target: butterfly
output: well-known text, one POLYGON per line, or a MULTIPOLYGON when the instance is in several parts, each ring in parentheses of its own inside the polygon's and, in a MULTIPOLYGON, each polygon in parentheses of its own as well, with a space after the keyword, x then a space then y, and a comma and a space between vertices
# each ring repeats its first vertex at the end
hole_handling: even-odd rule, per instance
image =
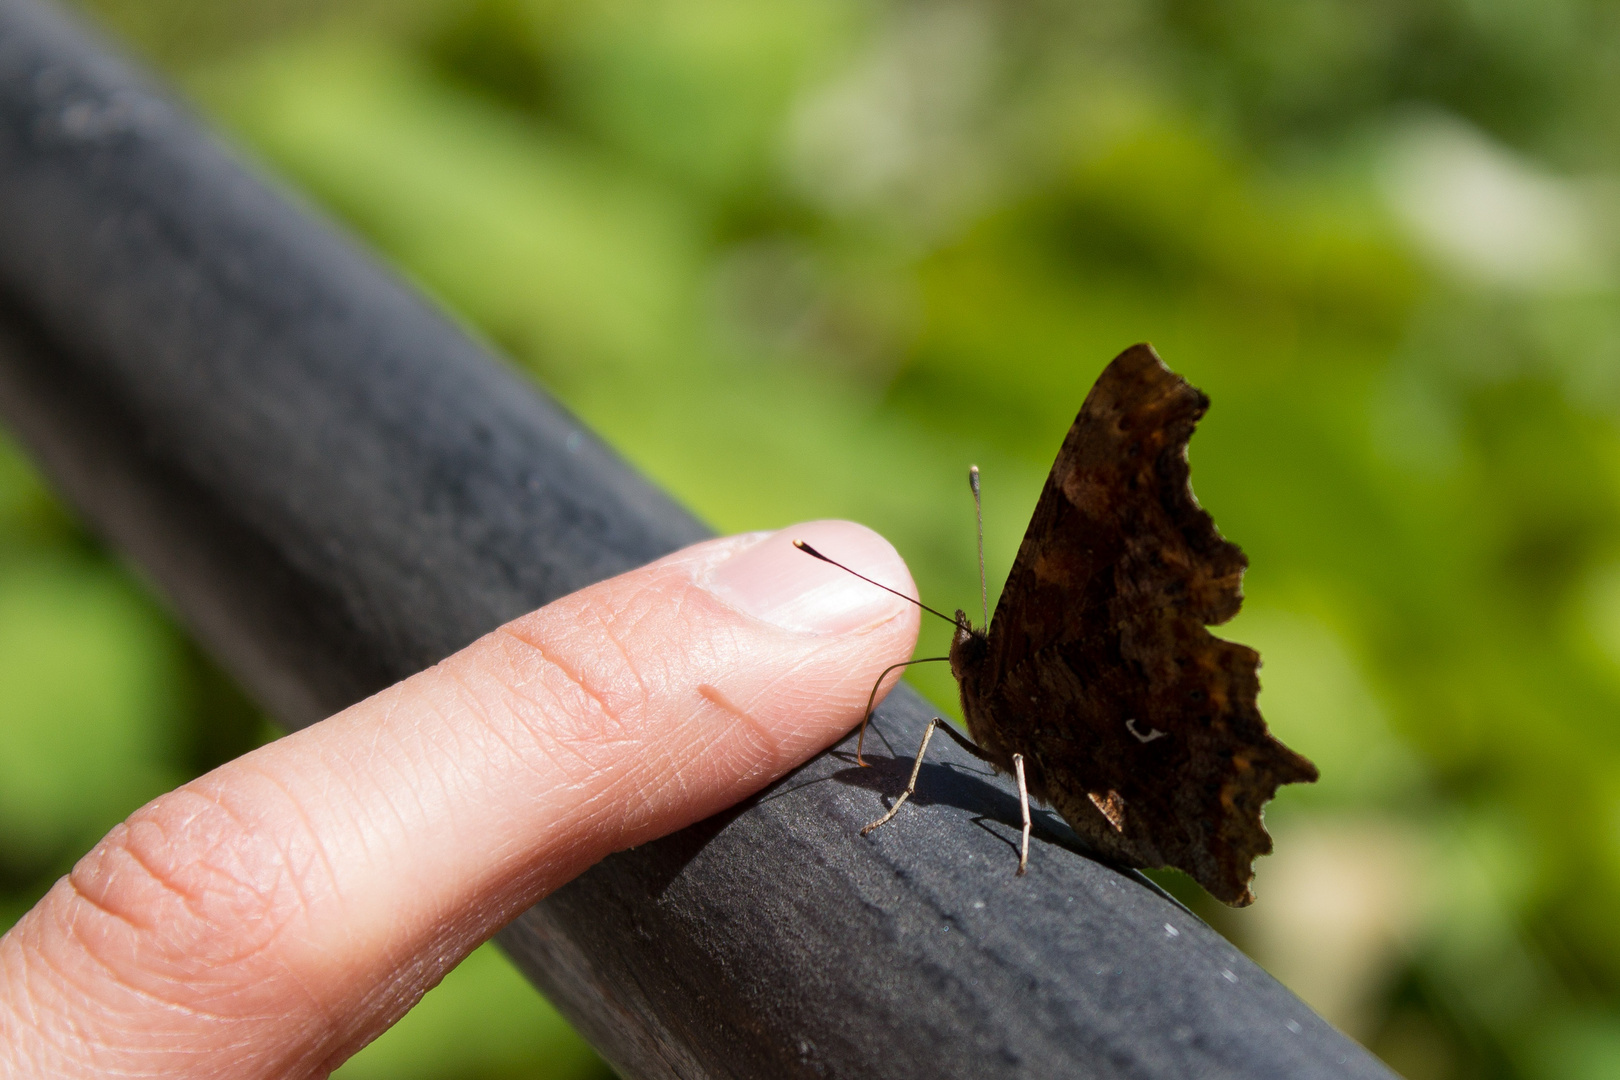
MULTIPOLYGON (((1238 546, 1224 539, 1192 493, 1186 445, 1210 402, 1142 343, 1124 351, 1098 377, 1058 453, 992 619, 975 628, 960 609, 948 660, 957 681, 970 742, 937 717, 927 728, 905 793, 863 835, 891 820, 913 791, 930 738, 940 728, 992 767, 1017 777, 1024 819, 1019 874, 1027 868, 1031 797, 1050 804, 1091 848, 1108 860, 1138 868, 1180 868, 1220 901, 1239 907, 1252 902, 1253 859, 1273 850, 1261 811, 1282 784, 1317 780, 1316 766, 1271 735, 1257 707, 1259 656, 1253 649, 1212 636, 1205 627, 1226 622, 1240 610, 1247 559, 1238 546)), ((801 549, 828 562, 835 561, 802 543, 801 549)), ((978 501, 978 473, 969 474, 978 501)))

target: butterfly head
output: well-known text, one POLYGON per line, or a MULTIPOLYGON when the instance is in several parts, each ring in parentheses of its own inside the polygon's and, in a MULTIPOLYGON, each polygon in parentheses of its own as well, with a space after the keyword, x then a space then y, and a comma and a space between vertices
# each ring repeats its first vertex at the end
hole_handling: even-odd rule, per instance
POLYGON ((982 663, 986 651, 987 637, 986 629, 973 628, 964 611, 958 609, 955 620, 957 628, 950 649, 950 664, 953 674, 959 682, 977 672, 982 663))

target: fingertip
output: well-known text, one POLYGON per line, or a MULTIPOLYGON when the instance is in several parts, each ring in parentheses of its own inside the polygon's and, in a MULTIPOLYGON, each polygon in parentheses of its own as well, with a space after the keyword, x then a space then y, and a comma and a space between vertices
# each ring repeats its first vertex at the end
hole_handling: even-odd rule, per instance
POLYGON ((697 583, 729 606, 775 627, 807 633, 842 634, 863 630, 899 618, 914 618, 916 589, 904 560, 883 535, 853 521, 823 520, 805 523, 762 536, 700 573, 697 583))

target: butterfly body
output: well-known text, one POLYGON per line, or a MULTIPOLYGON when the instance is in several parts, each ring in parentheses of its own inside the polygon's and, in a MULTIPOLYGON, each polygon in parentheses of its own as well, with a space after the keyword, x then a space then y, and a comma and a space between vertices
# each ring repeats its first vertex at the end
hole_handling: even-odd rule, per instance
POLYGON ((1227 904, 1248 904, 1253 858, 1272 849, 1260 811, 1282 783, 1316 780, 1315 766, 1270 735, 1257 708, 1259 655, 1250 648, 1216 638, 1205 629, 1237 614, 1247 560, 1239 548, 1223 539, 1190 490, 1186 445, 1209 400, 1163 365, 1150 347, 1139 344, 1116 358, 1100 376, 1063 443, 990 625, 975 630, 960 612, 950 656, 969 733, 987 761, 1011 773, 1015 755, 1022 755, 1031 796, 1051 803, 1078 834, 1104 856, 1135 867, 1177 866, 1227 904))

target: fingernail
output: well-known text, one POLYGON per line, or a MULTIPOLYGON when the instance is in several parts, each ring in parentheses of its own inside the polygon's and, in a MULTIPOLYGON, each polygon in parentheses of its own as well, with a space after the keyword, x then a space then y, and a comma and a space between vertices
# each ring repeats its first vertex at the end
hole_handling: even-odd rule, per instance
POLYGON ((774 533, 735 554, 711 569, 704 587, 730 605, 762 621, 789 630, 830 634, 846 633, 889 620, 909 606, 904 600, 796 548, 793 542, 801 540, 853 570, 909 596, 916 595, 908 569, 891 544, 874 531, 849 522, 821 520, 774 533))

